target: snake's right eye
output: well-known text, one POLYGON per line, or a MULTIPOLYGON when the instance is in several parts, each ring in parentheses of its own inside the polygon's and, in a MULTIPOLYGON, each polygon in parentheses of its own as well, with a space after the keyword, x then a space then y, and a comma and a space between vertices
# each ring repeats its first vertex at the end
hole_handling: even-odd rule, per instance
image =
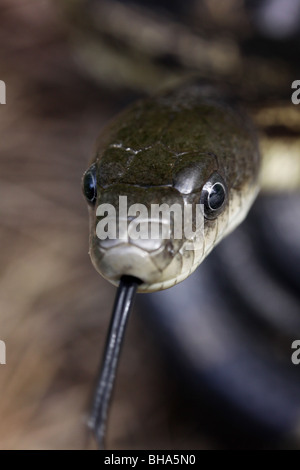
POLYGON ((221 213, 225 206, 225 203, 227 199, 227 190, 225 182, 219 174, 215 172, 206 183, 203 187, 200 200, 203 205, 204 209, 204 215, 206 219, 214 219, 221 213))
POLYGON ((97 191, 96 170, 96 164, 94 164, 83 174, 82 187, 83 193, 85 197, 90 204, 95 204, 97 195, 97 191))

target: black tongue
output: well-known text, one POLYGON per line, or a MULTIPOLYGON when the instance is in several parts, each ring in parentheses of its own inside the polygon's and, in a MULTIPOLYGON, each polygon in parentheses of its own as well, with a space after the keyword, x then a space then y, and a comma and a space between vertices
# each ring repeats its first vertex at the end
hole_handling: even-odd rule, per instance
POLYGON ((91 414, 89 422, 89 426, 93 431, 98 442, 100 448, 104 448, 104 441, 109 408, 111 399, 122 345, 126 326, 133 303, 138 285, 142 282, 138 279, 131 276, 122 276, 120 281, 115 300, 109 330, 107 335, 101 367, 97 382, 91 414))

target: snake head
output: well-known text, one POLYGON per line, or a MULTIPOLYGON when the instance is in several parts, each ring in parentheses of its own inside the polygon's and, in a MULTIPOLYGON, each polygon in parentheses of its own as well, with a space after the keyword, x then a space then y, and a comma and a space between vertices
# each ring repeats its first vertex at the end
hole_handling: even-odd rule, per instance
POLYGON ((257 180, 259 157, 255 138, 247 119, 243 118, 240 111, 228 104, 203 94, 203 90, 193 87, 189 89, 176 91, 157 98, 140 102, 121 114, 104 132, 100 138, 92 164, 83 176, 83 192, 89 204, 90 216, 90 254, 92 262, 99 273, 116 285, 124 274, 141 279, 140 292, 150 292, 170 287, 183 280, 192 273, 219 241, 243 220, 257 193, 258 187, 257 180))

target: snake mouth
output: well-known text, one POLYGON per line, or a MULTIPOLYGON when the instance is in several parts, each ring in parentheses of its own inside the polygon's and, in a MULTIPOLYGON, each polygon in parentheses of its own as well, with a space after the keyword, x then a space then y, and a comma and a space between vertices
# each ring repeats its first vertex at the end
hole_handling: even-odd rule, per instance
POLYGON ((119 240, 117 244, 108 247, 99 240, 94 240, 90 254, 93 265, 98 272, 111 283, 117 286, 122 276, 132 276, 141 280, 141 283, 138 288, 138 292, 150 292, 171 287, 185 278, 194 270, 194 264, 195 260, 193 251, 184 252, 182 242, 174 246, 171 240, 164 240, 157 249, 150 251, 146 249, 147 244, 142 248, 143 239, 139 241, 140 247, 129 242, 122 242, 119 240))
POLYGON ((104 251, 101 257, 96 257, 96 260, 92 255, 92 261, 97 270, 108 280, 114 283, 118 282, 123 275, 129 275, 140 279, 145 284, 151 284, 161 277, 162 272, 154 262, 149 252, 138 247, 127 243, 125 243, 104 251))
MULTIPOLYGON (((117 234, 105 232, 100 232, 97 225, 91 240, 91 250, 90 255, 94 266, 101 275, 114 284, 117 284, 122 276, 132 276, 141 280, 144 287, 167 281, 172 278, 175 282, 176 277, 180 274, 182 266, 181 257, 178 253, 184 243, 184 239, 174 239, 173 234, 173 227, 168 220, 148 219, 143 220, 147 229, 145 232, 134 230, 135 226, 127 218, 119 220, 117 234)), ((138 290, 143 291, 141 285, 138 290)), ((140 221, 140 227, 144 227, 140 221)))

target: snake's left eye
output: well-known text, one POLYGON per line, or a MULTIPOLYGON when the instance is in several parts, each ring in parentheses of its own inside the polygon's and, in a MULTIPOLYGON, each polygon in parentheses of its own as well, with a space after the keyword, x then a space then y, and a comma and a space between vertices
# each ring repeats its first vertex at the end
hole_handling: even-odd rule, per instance
POLYGON ((90 204, 94 204, 96 202, 97 192, 96 170, 96 164, 94 164, 83 174, 82 187, 83 193, 85 197, 90 204))
POLYGON ((223 209, 227 198, 227 190, 226 185, 222 177, 218 174, 214 173, 209 180, 203 187, 201 195, 201 203, 204 207, 204 214, 207 219, 213 219, 217 217, 223 209))

